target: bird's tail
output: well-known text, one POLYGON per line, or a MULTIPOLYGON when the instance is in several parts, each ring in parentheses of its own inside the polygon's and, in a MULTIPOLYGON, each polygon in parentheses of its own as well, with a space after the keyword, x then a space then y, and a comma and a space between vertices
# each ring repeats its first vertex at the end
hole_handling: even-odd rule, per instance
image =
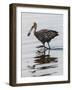
POLYGON ((55 31, 57 37, 59 35, 57 31, 55 31))

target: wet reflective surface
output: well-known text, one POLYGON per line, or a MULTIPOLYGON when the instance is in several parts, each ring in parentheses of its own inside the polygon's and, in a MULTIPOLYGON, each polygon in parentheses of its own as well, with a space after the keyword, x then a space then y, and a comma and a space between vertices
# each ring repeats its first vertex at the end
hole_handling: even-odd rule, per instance
MULTIPOLYGON (((44 13, 43 11, 43 14, 39 12, 35 13, 31 13, 23 12, 21 14, 21 27, 22 25, 21 30, 21 76, 24 77, 34 77, 47 76, 51 76, 62 75, 63 73, 63 49, 62 51, 63 45, 63 37, 64 39, 63 32, 63 14, 48 13, 44 13), (42 43, 35 37, 33 29, 31 32, 30 36, 28 36, 28 32, 29 32, 33 23, 33 22, 37 22, 37 30, 35 31, 40 31, 42 29, 48 29, 56 31, 60 34, 52 40, 51 40, 49 44, 50 44, 51 49, 50 50, 45 48, 45 51, 43 47, 42 48, 42 43)), ((49 45, 45 43, 45 46, 48 47, 47 45, 49 45)))
POLYGON ((63 58, 62 54, 63 52, 62 48, 54 48, 50 49, 50 50, 46 48, 44 50, 44 47, 39 46, 41 47, 36 47, 36 50, 33 51, 35 51, 34 54, 36 55, 31 54, 33 55, 28 55, 28 57, 24 57, 24 59, 22 59, 22 71, 21 76, 24 77, 36 77, 45 76, 58 75, 62 75, 63 71, 62 72, 63 68, 63 58))

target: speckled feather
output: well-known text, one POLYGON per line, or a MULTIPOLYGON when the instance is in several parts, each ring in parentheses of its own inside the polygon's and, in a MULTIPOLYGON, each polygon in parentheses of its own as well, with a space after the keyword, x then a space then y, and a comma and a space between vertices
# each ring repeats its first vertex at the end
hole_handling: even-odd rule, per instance
POLYGON ((35 32, 34 34, 37 38, 37 39, 43 43, 44 44, 46 42, 50 42, 50 40, 57 36, 58 36, 58 32, 56 31, 46 29, 42 29, 42 30, 35 32))

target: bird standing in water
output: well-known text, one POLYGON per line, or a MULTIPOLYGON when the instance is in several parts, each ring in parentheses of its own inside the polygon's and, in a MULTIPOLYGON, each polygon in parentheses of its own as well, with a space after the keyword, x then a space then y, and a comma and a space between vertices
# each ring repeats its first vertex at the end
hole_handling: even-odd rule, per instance
POLYGON ((37 23, 35 22, 34 21, 33 25, 30 30, 28 34, 28 37, 30 35, 32 30, 34 30, 34 34, 39 41, 41 41, 41 42, 43 45, 45 49, 45 43, 47 42, 50 50, 50 47, 49 42, 54 38, 57 36, 58 36, 58 32, 56 31, 46 29, 42 29, 38 31, 36 31, 37 29, 37 23))

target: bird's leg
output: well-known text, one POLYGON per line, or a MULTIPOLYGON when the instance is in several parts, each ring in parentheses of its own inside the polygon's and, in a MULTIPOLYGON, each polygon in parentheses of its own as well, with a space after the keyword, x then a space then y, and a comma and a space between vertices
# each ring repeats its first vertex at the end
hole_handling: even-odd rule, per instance
POLYGON ((49 51, 48 49, 48 55, 50 55, 50 46, 48 42, 49 51))
POLYGON ((45 43, 43 44, 44 48, 44 56, 45 54, 45 43))
POLYGON ((50 56, 50 48, 48 51, 48 56, 50 56))

